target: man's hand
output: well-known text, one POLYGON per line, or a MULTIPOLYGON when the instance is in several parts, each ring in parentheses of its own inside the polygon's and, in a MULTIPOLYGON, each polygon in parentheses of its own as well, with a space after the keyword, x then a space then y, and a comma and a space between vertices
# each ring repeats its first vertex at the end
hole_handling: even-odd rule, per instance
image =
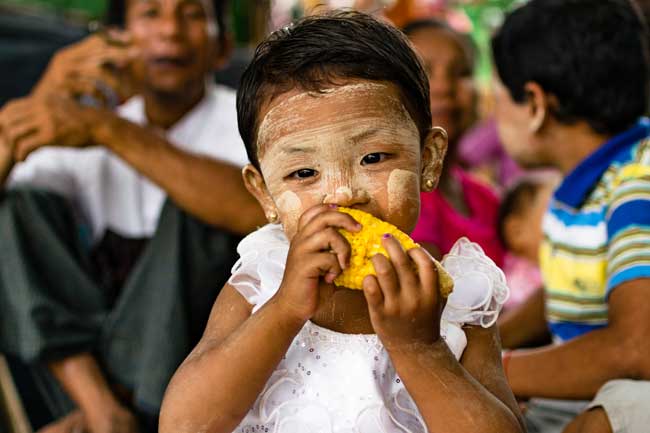
POLYGON ((372 260, 377 276, 367 276, 364 280, 364 291, 369 307, 371 321, 375 331, 388 351, 412 348, 419 345, 431 345, 440 338, 440 319, 443 307, 443 303, 439 295, 437 270, 431 256, 421 248, 415 248, 405 252, 397 240, 387 234, 382 241, 391 259, 378 254, 372 260))
POLYGON ((82 95, 89 96, 102 103, 103 106, 115 105, 123 102, 135 93, 135 85, 132 77, 131 68, 133 61, 139 54, 138 50, 132 45, 130 36, 126 33, 111 30, 104 33, 92 35, 79 42, 57 52, 51 61, 44 75, 34 89, 32 94, 40 96, 55 93, 59 94, 64 93, 68 96, 76 98, 82 95))
POLYGON ((81 106, 69 97, 51 94, 40 97, 34 96, 13 100, 6 104, 0 111, 0 162, 7 158, 10 153, 15 161, 24 161, 30 153, 41 147, 50 145, 73 147, 81 147, 92 144, 90 138, 91 120, 93 109, 81 106))
POLYGON ((114 404, 107 407, 99 407, 92 413, 85 414, 87 425, 87 431, 90 433, 139 433, 138 423, 134 415, 128 410, 118 404, 114 404))

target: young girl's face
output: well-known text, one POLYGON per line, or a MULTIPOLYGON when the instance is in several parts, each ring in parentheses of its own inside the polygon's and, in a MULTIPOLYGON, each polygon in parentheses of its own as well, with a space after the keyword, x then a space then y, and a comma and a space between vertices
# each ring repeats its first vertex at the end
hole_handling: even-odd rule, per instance
POLYGON ((418 128, 401 101, 398 90, 394 85, 363 81, 358 81, 319 92, 292 91, 278 97, 262 112, 257 141, 261 175, 250 165, 245 171, 245 179, 267 213, 277 214, 289 239, 296 233, 299 219, 303 212, 316 205, 323 203, 356 208, 368 212, 381 219, 392 223, 405 232, 412 231, 419 213, 419 195, 421 183, 430 177, 435 183, 446 144, 444 134, 435 130, 422 147, 418 128))

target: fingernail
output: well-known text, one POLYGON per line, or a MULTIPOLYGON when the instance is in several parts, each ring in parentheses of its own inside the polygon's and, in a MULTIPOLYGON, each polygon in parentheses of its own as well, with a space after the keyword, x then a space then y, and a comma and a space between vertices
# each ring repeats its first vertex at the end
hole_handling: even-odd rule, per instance
POLYGON ((383 239, 388 239, 392 237, 392 235, 388 233, 383 234, 383 239))
POLYGON ((339 207, 338 206, 337 204, 329 204, 329 206, 328 204, 329 208, 335 209, 339 207))
POLYGON ((360 230, 362 229, 362 225, 360 223, 356 223, 355 228, 356 226, 356 229, 360 230))

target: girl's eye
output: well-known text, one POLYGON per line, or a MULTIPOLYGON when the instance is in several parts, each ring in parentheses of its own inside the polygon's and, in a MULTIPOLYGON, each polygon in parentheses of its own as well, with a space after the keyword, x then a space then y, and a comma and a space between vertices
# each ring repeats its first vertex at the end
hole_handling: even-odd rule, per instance
POLYGON ((375 164, 384 161, 388 156, 388 154, 379 152, 375 153, 372 153, 365 156, 363 158, 361 162, 361 165, 375 164))
POLYGON ((316 175, 316 170, 310 169, 299 169, 290 174, 289 177, 300 179, 303 179, 312 177, 316 175))

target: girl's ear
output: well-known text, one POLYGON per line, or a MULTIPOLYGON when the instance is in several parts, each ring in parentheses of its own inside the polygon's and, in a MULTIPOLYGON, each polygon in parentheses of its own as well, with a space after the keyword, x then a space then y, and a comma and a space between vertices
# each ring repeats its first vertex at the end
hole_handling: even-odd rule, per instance
POLYGON ((267 189, 262 174, 251 164, 247 164, 242 170, 242 175, 244 183, 249 192, 254 196, 262 207, 269 223, 279 223, 279 214, 276 206, 267 189))
POLYGON ((437 185, 442 170, 442 166, 447 149, 447 133, 442 127, 433 127, 429 132, 425 140, 422 153, 421 191, 426 192, 432 191, 437 185))

